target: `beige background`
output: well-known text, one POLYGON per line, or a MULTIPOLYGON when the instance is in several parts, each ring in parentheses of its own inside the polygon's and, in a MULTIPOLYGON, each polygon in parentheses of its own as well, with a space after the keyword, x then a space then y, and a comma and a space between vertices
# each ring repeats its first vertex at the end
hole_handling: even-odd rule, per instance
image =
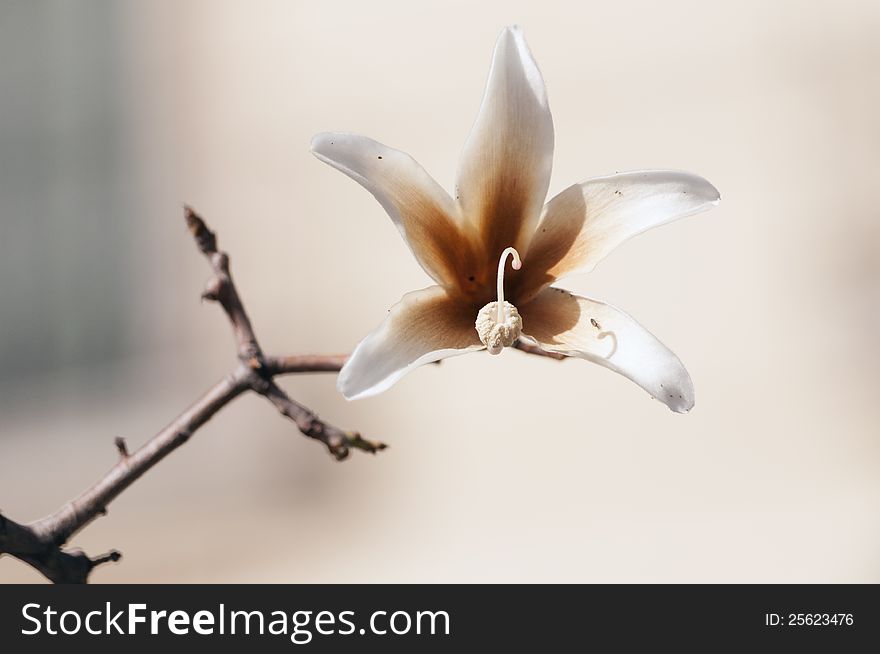
MULTIPOLYGON (((182 226, 181 204, 191 202, 218 230, 266 349, 279 352, 349 351, 403 293, 428 283, 377 202, 354 183, 308 154, 309 137, 321 130, 355 130, 413 154, 447 189, 482 94, 494 40, 504 24, 520 23, 546 80, 558 140, 550 194, 586 177, 649 166, 687 169, 709 178, 723 193, 720 208, 643 235, 619 248, 593 272, 563 282, 572 291, 612 302, 635 316, 683 358, 696 384, 697 405, 689 415, 675 415, 624 378, 582 361, 558 363, 508 351, 498 359, 475 354, 416 371, 383 396, 351 404, 340 398, 330 376, 284 380, 285 387, 327 419, 391 443, 389 451, 336 464, 257 397, 240 399, 123 496, 74 542, 93 554, 117 547, 126 558, 95 573, 99 582, 305 582, 554 581, 605 582, 880 582, 880 407, 880 223, 875 196, 880 183, 880 6, 875 2, 505 2, 249 2, 7 3, 3 30, 20 35, 0 64, 19 112, 0 112, 4 169, 26 171, 0 195, 5 261, 0 320, 19 329, 4 351, 0 428, 0 508, 19 521, 46 514, 95 479, 114 461, 113 436, 141 444, 233 364, 228 328, 217 308, 197 301, 207 271, 182 226), (39 145, 64 149, 64 156, 35 156, 39 145), (14 167, 31 156, 36 174, 14 167), (26 183, 45 171, 52 184, 26 183)), ((2 559, 0 581, 33 581, 38 576, 16 560, 2 559)))

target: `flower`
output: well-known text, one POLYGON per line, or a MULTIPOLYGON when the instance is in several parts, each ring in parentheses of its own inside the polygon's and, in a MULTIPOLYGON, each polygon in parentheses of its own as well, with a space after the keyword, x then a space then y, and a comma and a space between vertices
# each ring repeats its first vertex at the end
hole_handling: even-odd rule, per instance
POLYGON ((630 172, 592 179, 569 187, 544 204, 552 166, 554 131, 543 79, 518 27, 509 27, 497 39, 483 102, 460 159, 454 201, 411 156, 362 136, 346 133, 321 133, 313 138, 311 148, 316 157, 348 175, 372 193, 386 210, 416 258, 437 285, 406 294, 377 329, 360 342, 338 376, 338 388, 347 399, 363 398, 385 391, 413 368, 439 359, 485 349, 495 354, 521 337, 547 351, 587 359, 628 377, 676 412, 687 412, 695 403, 692 381, 678 357, 620 309, 549 285, 572 272, 589 270, 620 243, 650 228, 711 208, 719 202, 719 193, 708 181, 689 173, 661 170, 630 172), (505 271, 506 259, 513 255, 513 270, 505 271))

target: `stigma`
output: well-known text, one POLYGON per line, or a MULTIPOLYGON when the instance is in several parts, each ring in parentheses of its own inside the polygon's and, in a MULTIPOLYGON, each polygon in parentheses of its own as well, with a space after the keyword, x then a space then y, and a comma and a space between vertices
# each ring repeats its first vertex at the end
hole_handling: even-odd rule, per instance
POLYGON ((500 257, 497 276, 497 301, 488 303, 479 310, 475 323, 475 327, 481 341, 486 347, 490 354, 497 355, 506 347, 512 346, 519 337, 522 331, 522 320, 515 306, 504 300, 504 291, 503 284, 505 267, 508 255, 513 256, 512 267, 515 271, 520 269, 522 264, 519 254, 515 248, 509 247, 502 252, 500 257))

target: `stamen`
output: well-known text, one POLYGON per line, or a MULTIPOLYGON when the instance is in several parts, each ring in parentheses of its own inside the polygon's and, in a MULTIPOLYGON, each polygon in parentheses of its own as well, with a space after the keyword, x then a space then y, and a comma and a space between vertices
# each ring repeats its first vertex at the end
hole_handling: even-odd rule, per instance
POLYGON ((504 290, 503 286, 505 266, 508 255, 513 255, 512 268, 515 270, 520 270, 522 264, 520 256, 516 249, 512 247, 507 247, 501 254, 498 267, 497 280, 497 321, 500 323, 505 320, 504 307, 504 290))
POLYGON ((497 282, 497 301, 486 304, 478 313, 475 323, 475 327, 481 341, 486 347, 489 354, 499 354, 506 347, 513 345, 522 332, 522 320, 515 306, 504 300, 504 290, 503 286, 505 266, 509 254, 513 257, 512 267, 516 270, 520 269, 522 264, 519 254, 513 247, 508 247, 501 254, 498 267, 497 282))

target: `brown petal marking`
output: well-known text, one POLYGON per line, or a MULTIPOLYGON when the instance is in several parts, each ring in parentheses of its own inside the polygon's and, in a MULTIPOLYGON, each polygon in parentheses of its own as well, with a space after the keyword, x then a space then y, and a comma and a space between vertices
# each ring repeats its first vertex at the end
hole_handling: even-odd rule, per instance
POLYGON ((478 116, 465 145, 456 180, 456 197, 464 219, 474 226, 490 268, 496 266, 501 252, 507 247, 514 247, 523 255, 534 230, 546 195, 552 165, 553 127, 541 76, 519 30, 512 28, 503 31, 496 44, 489 76, 478 116))
POLYGON ((340 373, 339 387, 346 397, 353 398, 365 396, 386 388, 418 362, 426 363, 483 347, 474 326, 474 315, 469 305, 453 297, 440 285, 405 294, 402 300, 391 308, 385 320, 359 344, 340 373))
MULTIPOLYGON (((525 252, 531 235, 523 232, 530 230, 528 218, 533 209, 534 183, 526 176, 506 175, 501 171, 497 175, 486 172, 484 179, 483 197, 476 220, 479 246, 474 248, 477 261, 475 274, 477 286, 469 296, 482 306, 496 298, 495 286, 499 257, 506 247, 514 246, 521 254, 525 252)), ((505 290, 515 302, 517 290, 516 279, 522 276, 522 270, 514 271, 508 263, 505 275, 505 290)))
POLYGON ((556 288, 546 288, 535 296, 532 300, 518 307, 523 321, 523 333, 536 340, 540 344, 559 347, 566 350, 570 343, 562 336, 572 330, 579 324, 581 317, 581 308, 577 298, 567 291, 556 288))
MULTIPOLYGON (((530 235, 522 233, 531 213, 537 211, 534 205, 533 196, 538 192, 535 188, 535 181, 521 171, 532 162, 522 161, 523 157, 515 152, 506 152, 502 155, 504 163, 498 162, 493 166, 488 166, 484 174, 482 193, 482 201, 479 205, 479 214, 476 218, 479 234, 487 259, 496 266, 498 258, 504 249, 511 246, 521 252, 525 251, 530 235)), ((505 149, 517 150, 516 145, 505 149)))
POLYGON ((399 316, 400 322, 394 326, 401 331, 401 347, 414 346, 423 348, 428 344, 426 351, 441 349, 461 349, 481 344, 474 326, 475 317, 469 304, 458 299, 439 289, 435 292, 426 289, 417 293, 416 301, 402 309, 399 316))
POLYGON ((491 281, 487 279, 487 269, 478 253, 480 248, 475 247, 472 237, 439 207, 432 199, 404 184, 399 184, 390 189, 396 200, 410 246, 425 268, 434 271, 449 293, 462 299, 482 296, 484 287, 491 281))
POLYGON ((584 239, 579 238, 586 222, 587 210, 583 194, 579 185, 573 185, 556 196, 547 204, 545 211, 530 245, 523 258, 523 266, 519 274, 512 277, 513 296, 518 302, 526 303, 542 289, 557 279, 568 267, 568 261, 580 259, 588 246, 584 239))

